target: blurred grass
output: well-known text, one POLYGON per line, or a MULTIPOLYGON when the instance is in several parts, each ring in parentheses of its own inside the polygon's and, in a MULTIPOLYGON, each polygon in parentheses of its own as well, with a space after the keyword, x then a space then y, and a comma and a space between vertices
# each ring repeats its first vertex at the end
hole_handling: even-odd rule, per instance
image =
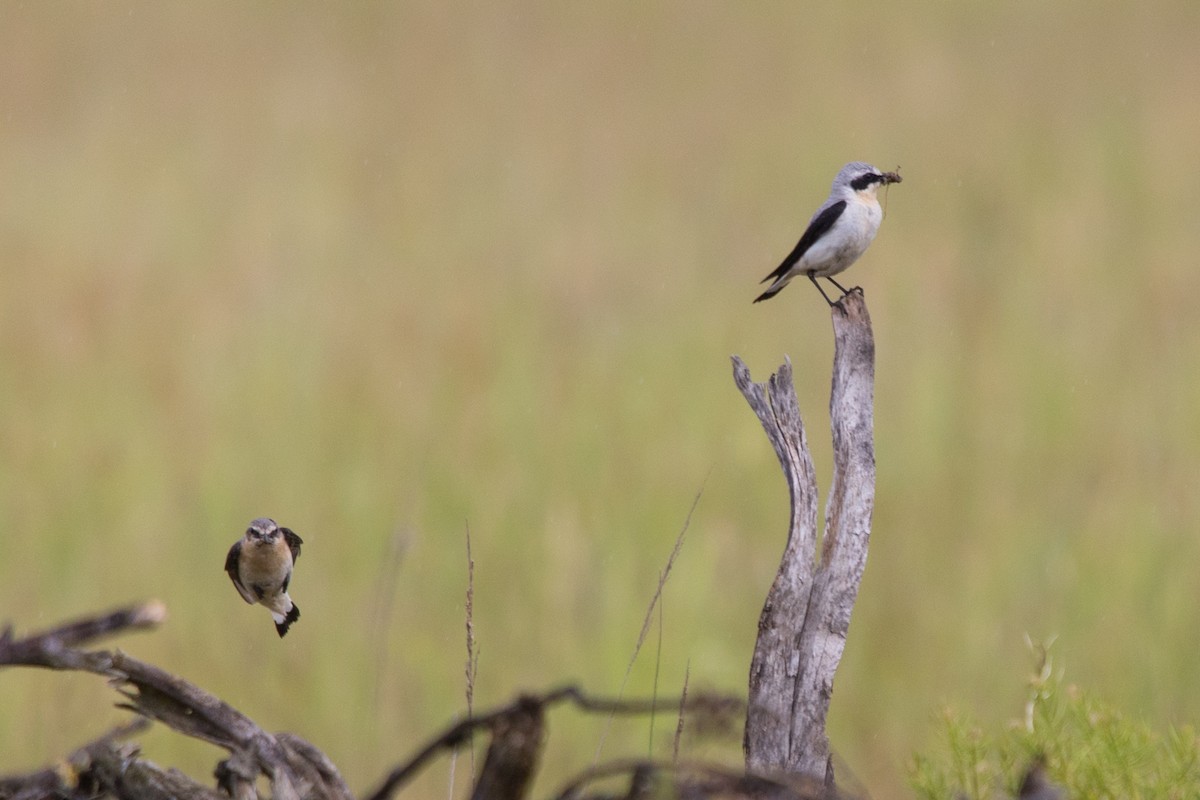
POLYGON ((1061 669, 1055 669, 1047 643, 1031 644, 1037 664, 1028 684, 1024 713, 998 730, 984 730, 969 716, 950 708, 941 710, 935 723, 937 743, 930 750, 918 753, 910 767, 910 782, 918 798, 1007 798, 1016 796, 1034 764, 1041 764, 1044 779, 1060 787, 1066 796, 1105 798, 1144 797, 1194 797, 1200 784, 1200 752, 1194 727, 1188 724, 1156 731, 1069 682, 1061 669))
MULTIPOLYGON (((738 6, 688 3, 493 7, 425 5, 50 3, 6 7, 0 42, 0 617, 25 630, 135 599, 162 598, 172 622, 121 647, 186 675, 276 730, 293 729, 327 751, 359 791, 462 709, 466 524, 474 537, 480 708, 572 678, 598 693, 618 687, 654 584, 697 489, 706 487, 666 593, 661 692, 676 691, 689 660, 693 684, 743 692, 757 615, 783 544, 787 496, 769 447, 730 382, 728 354, 740 353, 760 379, 790 354, 824 486, 831 335, 824 305, 803 286, 754 308, 755 284, 789 249, 841 163, 859 158, 904 171, 879 239, 849 279, 866 287, 876 328, 878 492, 873 548, 830 718, 835 746, 876 798, 903 796, 903 766, 942 701, 972 706, 985 722, 1007 719, 1020 698, 1003 690, 1023 668, 1022 634, 1055 635, 1074 678, 1142 717, 1168 722, 1195 720, 1200 457, 1195 189, 1200 173, 1199 6, 1117 3, 738 6), (245 608, 219 569, 226 549, 252 517, 266 514, 298 530, 307 542, 294 585, 304 621, 281 643, 263 612, 245 608), (381 572, 395 531, 410 536, 388 629, 374 622, 381 572)), ((8 672, 0 682, 0 767, 41 765, 117 719, 108 690, 88 678, 8 672)), ((545 785, 591 758, 600 723, 553 717, 545 785)), ((215 753, 158 732, 147 740, 151 756, 205 776, 215 753)), ((605 752, 641 752, 646 725, 621 723, 605 752)), ((654 662, 643 654, 628 691, 649 693, 654 662)))

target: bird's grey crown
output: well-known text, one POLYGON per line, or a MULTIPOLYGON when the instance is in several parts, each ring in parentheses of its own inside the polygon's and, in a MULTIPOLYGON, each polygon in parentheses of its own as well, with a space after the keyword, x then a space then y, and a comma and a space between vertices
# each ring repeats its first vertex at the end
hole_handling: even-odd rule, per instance
POLYGON ((256 518, 250 524, 247 533, 261 537, 264 536, 269 536, 277 531, 278 527, 276 522, 272 519, 268 518, 256 518))
POLYGON ((868 174, 879 174, 879 170, 866 162, 856 161, 847 164, 839 171, 832 184, 832 192, 836 194, 841 190, 849 187, 853 180, 861 176, 868 174))

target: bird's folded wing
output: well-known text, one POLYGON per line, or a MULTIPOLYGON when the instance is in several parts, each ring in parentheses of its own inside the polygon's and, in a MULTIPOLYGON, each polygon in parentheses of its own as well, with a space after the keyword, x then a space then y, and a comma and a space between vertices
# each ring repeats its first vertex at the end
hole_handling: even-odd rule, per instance
POLYGON ((845 200, 839 200, 816 213, 810 222, 808 227, 793 250, 783 261, 777 269, 763 279, 760 283, 764 283, 781 277, 789 271, 819 239, 829 231, 845 209, 847 204, 845 200))

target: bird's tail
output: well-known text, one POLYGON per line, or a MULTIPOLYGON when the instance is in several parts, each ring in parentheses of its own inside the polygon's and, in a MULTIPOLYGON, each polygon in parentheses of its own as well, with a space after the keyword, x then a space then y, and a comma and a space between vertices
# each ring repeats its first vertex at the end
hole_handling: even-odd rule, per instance
POLYGON ((757 303, 769 299, 777 294, 787 283, 777 281, 771 285, 768 289, 756 298, 752 303, 757 303))
POLYGON ((298 620, 300 616, 300 612, 297 605, 293 603, 286 615, 272 614, 276 628, 280 638, 284 637, 292 624, 298 620))

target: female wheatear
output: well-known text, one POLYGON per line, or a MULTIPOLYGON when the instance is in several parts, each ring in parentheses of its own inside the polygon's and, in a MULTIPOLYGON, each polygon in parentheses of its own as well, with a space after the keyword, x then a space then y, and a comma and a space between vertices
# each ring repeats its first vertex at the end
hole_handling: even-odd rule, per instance
POLYGON ((300 554, 302 539, 290 529, 278 526, 274 519, 258 518, 251 522, 243 538, 233 544, 227 555, 225 569, 242 598, 249 604, 262 604, 270 610, 279 636, 283 637, 300 615, 299 609, 287 593, 294 565, 300 554))

